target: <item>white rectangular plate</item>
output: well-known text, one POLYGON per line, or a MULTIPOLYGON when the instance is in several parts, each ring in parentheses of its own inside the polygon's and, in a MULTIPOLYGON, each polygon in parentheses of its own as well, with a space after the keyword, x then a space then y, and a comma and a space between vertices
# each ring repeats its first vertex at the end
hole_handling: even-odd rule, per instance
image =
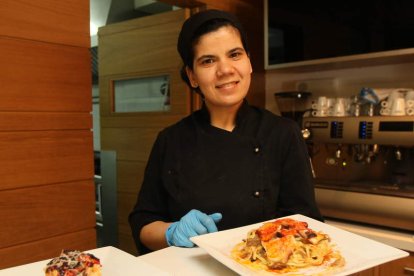
MULTIPOLYGON (((101 260, 102 268, 102 276, 125 276, 148 275, 171 275, 139 259, 132 255, 114 247, 109 246, 96 249, 85 251, 94 255, 101 260)), ((0 270, 0 276, 13 275, 13 276, 44 275, 44 268, 50 260, 41 261, 2 270, 0 270)))
MULTIPOLYGON (((348 275, 354 273, 394 260, 410 255, 406 252, 378 242, 326 224, 308 217, 301 215, 294 215, 289 217, 296 220, 308 222, 308 227, 316 231, 321 231, 327 234, 331 237, 331 241, 341 253, 345 259, 346 265, 338 270, 329 271, 329 275, 348 275)), ((231 258, 231 251, 234 246, 246 238, 248 231, 259 228, 264 222, 259 223, 237 228, 198 236, 191 238, 194 243, 208 252, 213 257, 231 269, 243 276, 252 275, 289 275, 289 273, 285 274, 270 273, 265 271, 257 272, 237 262, 231 258)), ((318 268, 303 269, 298 272, 302 275, 313 275, 316 273, 323 273, 323 271, 318 271, 318 268)))

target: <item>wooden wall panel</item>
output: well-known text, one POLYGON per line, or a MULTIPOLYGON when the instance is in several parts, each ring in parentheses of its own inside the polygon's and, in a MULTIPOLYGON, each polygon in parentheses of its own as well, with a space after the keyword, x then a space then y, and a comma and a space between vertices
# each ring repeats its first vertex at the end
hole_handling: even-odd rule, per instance
POLYGON ((48 0, 37 1, 27 0, 2 0, 0 7, 0 15, 1 21, 6 23, 0 24, 0 36, 18 37, 19 38, 69 45, 85 47, 90 47, 89 24, 89 1, 81 0, 62 1, 48 0))
POLYGON ((143 180, 143 173, 146 165, 146 161, 129 161, 119 160, 117 168, 118 195, 119 205, 118 203, 119 225, 118 229, 119 231, 119 246, 128 252, 135 255, 138 253, 134 243, 132 240, 131 230, 127 219, 134 205, 143 180))
POLYGON ((0 269, 57 256, 63 248, 84 250, 96 248, 94 174, 93 155, 92 123, 91 112, 92 108, 91 69, 89 26, 89 1, 79 0, 64 1, 44 0, 40 1, 18 0, 2 0, 0 6, 0 96, 0 220, 2 224, 0 228, 0 269))
POLYGON ((137 250, 134 243, 130 227, 128 222, 128 218, 129 214, 134 206, 137 198, 137 193, 130 193, 118 192, 118 229, 119 233, 118 237, 120 242, 123 242, 123 245, 119 244, 119 247, 128 252, 132 254, 136 254, 137 250))
POLYGON ((4 190, 0 191, 0 216, 2 219, 2 226, 0 229, 0 244, 4 247, 8 247, 15 244, 31 242, 31 241, 45 239, 52 236, 57 236, 86 229, 95 227, 95 218, 86 214, 94 212, 95 208, 94 199, 95 194, 92 180, 89 181, 73 182, 33 187, 20 189, 4 190))
POLYGON ((0 101, 0 110, 5 111, 84 111, 90 112, 92 108, 91 83, 91 63, 89 49, 85 48, 73 47, 32 41, 28 41, 5 37, 0 37, 0 43, 1 47, 0 56, 2 63, 0 67, 2 101, 0 101))
POLYGON ((118 192, 118 199, 119 215, 118 222, 122 225, 129 227, 128 220, 128 216, 132 209, 135 204, 137 198, 137 194, 127 193, 118 192))
POLYGON ((142 173, 146 166, 147 161, 141 162, 143 161, 128 161, 120 160, 117 167, 118 177, 117 176, 118 183, 122 183, 122 185, 119 185, 117 190, 121 193, 132 194, 136 195, 140 189, 143 179, 142 173))
POLYGON ((133 72, 138 73, 147 73, 153 71, 159 71, 180 66, 180 62, 178 53, 176 49, 177 35, 182 24, 177 24, 178 20, 185 16, 186 10, 178 10, 174 12, 170 12, 168 16, 164 14, 154 15, 147 18, 143 17, 138 20, 131 20, 120 23, 107 26, 99 30, 99 43, 104 46, 99 48, 99 72, 100 76, 122 74, 122 75, 133 72), (145 43, 140 43, 140 37, 145 37, 145 43))
POLYGON ((108 25, 104 27, 99 29, 98 36, 102 37, 119 33, 133 31, 137 29, 150 27, 158 25, 163 25, 171 23, 175 24, 190 12, 187 10, 182 9, 171 12, 156 14, 149 16, 140 17, 138 20, 133 19, 108 25))
POLYGON ((1 183, 0 190, 11 189, 21 187, 73 181, 80 179, 93 179, 93 145, 92 132, 89 130, 81 130, 77 131, 54 131, 18 132, 0 132, 0 151, 2 155, 0 170, 0 175, 1 183))
MULTIPOLYGON (((5 268, 37 261, 50 259, 59 255, 62 249, 74 248, 80 250, 88 250, 96 247, 96 231, 93 229, 84 229, 82 230, 57 236, 52 236, 45 239, 39 240, 17 245, 12 247, 0 248, 0 268, 5 268)), ((37 275, 42 275, 42 271, 38 271, 37 275)))
POLYGON ((117 189, 119 201, 118 208, 119 206, 119 213, 120 215, 118 220, 120 224, 129 227, 127 218, 132 209, 135 204, 137 196, 141 186, 143 178, 142 172, 144 171, 146 165, 146 161, 142 162, 135 162, 119 160, 118 165, 118 175, 117 179, 118 183, 118 189, 117 189))
POLYGON ((141 18, 106 26, 99 30, 100 87, 101 137, 101 149, 106 150, 115 150, 117 155, 117 187, 119 247, 133 254, 137 253, 130 231, 127 219, 136 201, 137 194, 141 184, 145 165, 154 141, 159 131, 163 128, 176 122, 188 114, 191 109, 191 97, 187 88, 179 74, 181 63, 176 47, 178 32, 185 18, 190 13, 184 9, 159 15, 141 18), (113 97, 112 84, 113 80, 154 76, 170 75, 170 94, 171 110, 167 112, 153 112, 113 113, 113 97))
POLYGON ((133 160, 146 162, 148 158, 151 149, 156 137, 160 129, 156 128, 143 128, 145 129, 137 128, 103 128, 101 131, 101 135, 106 137, 104 141, 100 144, 103 148, 107 148, 112 147, 113 149, 116 144, 117 158, 119 160, 126 160, 131 161, 133 160))
POLYGON ((119 233, 118 238, 119 247, 123 249, 124 251, 128 252, 133 255, 137 256, 138 252, 134 242, 133 241, 130 227, 126 224, 120 224, 118 228, 119 233))
POLYGON ((112 116, 101 116, 105 118, 101 123, 101 128, 118 128, 116 127, 125 128, 137 128, 141 127, 149 121, 151 121, 151 126, 155 128, 161 128, 167 124, 171 122, 177 122, 183 118, 182 114, 170 114, 170 112, 168 117, 164 114, 156 112, 152 112, 140 117, 134 116, 130 114, 119 114, 112 116))
POLYGON ((68 113, 34 112, 2 112, 0 118, 0 132, 5 131, 23 130, 27 131, 40 130, 59 130, 92 129, 92 116, 88 113, 68 113))
POLYGON ((108 47, 100 49, 99 56, 105 59, 99 69, 101 70, 103 75, 114 74, 124 74, 128 72, 136 72, 139 70, 146 72, 162 67, 167 66, 177 61, 177 57, 176 57, 167 53, 171 52, 171 48, 176 49, 176 44, 173 42, 177 39, 175 35, 178 31, 178 25, 166 24, 164 29, 157 26, 151 26, 146 30, 147 34, 153 40, 153 44, 149 44, 145 43, 141 44, 134 44, 133 41, 138 39, 138 37, 143 33, 141 29, 125 33, 123 32, 105 37, 102 39, 102 43, 108 43, 108 47), (158 59, 163 56, 163 60, 162 64, 155 64, 154 61, 158 59), (122 48, 117 48, 116 45, 121 42, 122 48), (111 41, 115 45, 110 45, 111 41))

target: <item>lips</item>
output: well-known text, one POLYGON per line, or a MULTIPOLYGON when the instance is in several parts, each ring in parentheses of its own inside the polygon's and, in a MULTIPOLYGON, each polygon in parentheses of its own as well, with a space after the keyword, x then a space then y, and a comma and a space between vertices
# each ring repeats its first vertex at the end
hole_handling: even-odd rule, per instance
POLYGON ((230 81, 232 82, 227 82, 222 84, 216 85, 216 88, 220 88, 218 89, 225 88, 230 88, 238 84, 240 82, 238 81, 230 81))

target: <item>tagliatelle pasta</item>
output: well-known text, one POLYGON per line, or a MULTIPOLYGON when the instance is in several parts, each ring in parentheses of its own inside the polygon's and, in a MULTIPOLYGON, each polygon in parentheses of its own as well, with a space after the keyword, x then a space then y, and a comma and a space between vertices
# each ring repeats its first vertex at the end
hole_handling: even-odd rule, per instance
POLYGON ((256 270, 265 270, 278 273, 282 273, 293 272, 303 268, 318 267, 335 268, 344 266, 345 261, 339 251, 335 249, 328 235, 324 233, 315 231, 309 228, 307 223, 288 218, 284 218, 263 224, 260 228, 249 231, 245 240, 234 247, 231 253, 232 257, 240 263, 256 270))

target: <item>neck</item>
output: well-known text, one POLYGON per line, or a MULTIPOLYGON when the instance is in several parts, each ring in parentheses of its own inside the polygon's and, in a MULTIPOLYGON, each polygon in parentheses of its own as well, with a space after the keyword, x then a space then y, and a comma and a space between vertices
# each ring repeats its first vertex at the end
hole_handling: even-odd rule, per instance
POLYGON ((224 130, 231 131, 233 130, 236 124, 236 119, 237 113, 242 103, 229 107, 218 107, 216 106, 212 107, 207 104, 207 107, 209 111, 210 115, 210 124, 213 126, 224 130))

